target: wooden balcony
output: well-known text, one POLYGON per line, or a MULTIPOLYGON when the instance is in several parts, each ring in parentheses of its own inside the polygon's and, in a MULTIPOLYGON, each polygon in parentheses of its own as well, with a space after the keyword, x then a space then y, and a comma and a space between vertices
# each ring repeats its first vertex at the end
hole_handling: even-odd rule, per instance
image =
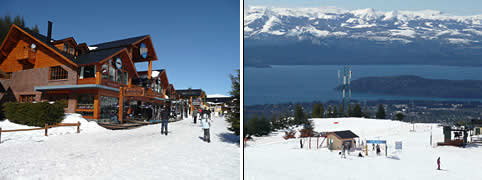
POLYGON ((27 47, 25 47, 22 49, 17 51, 17 60, 22 61, 26 61, 32 64, 36 63, 35 62, 36 56, 36 52, 33 50, 27 47))
POLYGON ((127 97, 131 96, 132 97, 148 97, 155 98, 153 97, 161 98, 163 97, 161 93, 154 92, 150 89, 146 89, 142 87, 132 87, 130 88, 124 88, 123 91, 123 95, 127 97))

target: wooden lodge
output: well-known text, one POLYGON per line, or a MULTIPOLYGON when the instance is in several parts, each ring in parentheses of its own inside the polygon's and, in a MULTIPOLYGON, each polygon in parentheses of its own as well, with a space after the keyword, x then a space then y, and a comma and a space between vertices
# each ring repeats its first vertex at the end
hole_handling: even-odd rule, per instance
POLYGON ((72 37, 56 40, 51 38, 52 25, 49 21, 48 35, 46 36, 18 26, 12 25, 4 41, 0 47, 0 74, 2 74, 0 81, 2 96, 21 102, 57 101, 61 100, 66 101, 68 105, 65 109, 67 113, 80 113, 84 118, 109 123, 118 120, 121 124, 127 119, 143 113, 135 110, 144 107, 154 107, 155 111, 167 102, 168 96, 174 100, 180 97, 169 83, 165 69, 152 70, 152 62, 158 60, 150 36, 146 35, 92 45, 84 43, 79 43, 72 37), (135 63, 148 62, 148 71, 137 71, 135 63))
POLYGON ((205 92, 201 89, 184 89, 180 90, 176 90, 176 92, 179 96, 179 98, 186 102, 190 108, 188 111, 191 116, 194 109, 195 108, 199 108, 205 106, 206 98, 207 96, 205 92))
POLYGON ((326 137, 327 141, 327 147, 331 149, 332 150, 341 150, 343 144, 347 145, 351 147, 354 147, 355 143, 355 139, 353 138, 358 138, 358 136, 356 134, 349 130, 344 130, 346 131, 341 131, 329 132, 324 135, 326 137))

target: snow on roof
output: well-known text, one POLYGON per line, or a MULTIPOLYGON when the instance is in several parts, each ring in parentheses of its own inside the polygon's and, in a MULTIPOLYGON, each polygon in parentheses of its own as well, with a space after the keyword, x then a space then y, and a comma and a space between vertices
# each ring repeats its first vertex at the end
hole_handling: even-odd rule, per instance
POLYGON ((89 50, 93 50, 97 49, 97 47, 91 46, 88 47, 89 50))
POLYGON ((152 71, 151 75, 152 77, 156 77, 161 73, 158 71, 152 71))
POLYGON ((213 94, 211 95, 207 95, 208 98, 221 97, 231 97, 226 95, 220 94, 213 94))

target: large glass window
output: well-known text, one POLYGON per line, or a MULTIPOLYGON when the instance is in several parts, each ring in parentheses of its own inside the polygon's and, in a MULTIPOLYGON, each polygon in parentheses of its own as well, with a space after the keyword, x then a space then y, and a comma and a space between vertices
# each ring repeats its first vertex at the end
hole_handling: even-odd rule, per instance
POLYGON ((92 66, 86 66, 80 67, 79 77, 80 79, 87 78, 91 78, 95 77, 96 73, 96 69, 95 67, 97 66, 93 65, 90 65, 92 66))
POLYGON ((60 80, 67 79, 68 75, 68 72, 66 70, 59 66, 54 66, 56 67, 50 67, 50 75, 49 80, 60 80))
POLYGON ((109 80, 114 81, 114 83, 116 79, 115 78, 116 71, 112 64, 112 60, 109 60, 108 64, 109 66, 109 80))
POLYGON ((109 68, 108 64, 103 64, 101 67, 102 80, 103 79, 108 79, 108 71, 109 73, 108 68, 109 70, 108 66, 109 68))
POLYGON ((118 117, 118 111, 119 99, 114 97, 102 96, 100 96, 100 118, 102 122, 113 122, 113 120, 114 116, 118 117))
POLYGON ((77 98, 77 109, 94 109, 94 95, 79 95, 77 98))

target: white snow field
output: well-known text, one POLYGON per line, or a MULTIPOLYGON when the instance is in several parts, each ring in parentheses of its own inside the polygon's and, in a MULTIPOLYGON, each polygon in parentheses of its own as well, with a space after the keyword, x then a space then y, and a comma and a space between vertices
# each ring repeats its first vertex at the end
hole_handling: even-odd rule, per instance
MULTIPOLYGON (((68 114, 63 122, 82 122, 80 135, 76 133, 76 127, 62 127, 49 129, 49 136, 45 138, 43 130, 34 131, 2 133, 2 144, 0 144, 0 179, 240 179, 240 151, 239 138, 227 130, 228 125, 224 118, 214 116, 211 131, 211 143, 202 142, 203 133, 199 123, 194 125, 191 118, 169 124, 169 136, 160 135, 161 124, 150 125, 128 130, 108 130, 99 126, 94 122, 88 122, 77 114, 68 114)), ((29 127, 5 121, 0 122, 0 126, 5 130, 10 129, 29 128, 29 127)))
POLYGON ((482 145, 471 145, 466 148, 443 146, 435 146, 436 142, 443 142, 443 132, 441 127, 437 127, 437 124, 415 124, 415 132, 411 132, 412 124, 397 121, 356 118, 332 118, 328 119, 313 119, 316 131, 327 131, 350 130, 359 136, 361 140, 387 140, 388 148, 388 157, 384 155, 377 156, 369 147, 369 155, 365 157, 357 157, 359 151, 351 153, 343 160, 335 149, 331 153, 326 147, 326 141, 321 149, 316 149, 316 138, 312 138, 312 149, 308 149, 308 143, 306 143, 304 149, 300 149, 299 139, 284 140, 282 131, 266 137, 258 137, 248 142, 244 152, 244 178, 249 179, 285 179, 289 180, 302 179, 370 180, 385 179, 397 180, 402 179, 412 180, 417 179, 433 179, 442 180, 465 179, 480 179, 482 175, 482 162, 482 145), (401 151, 395 150, 395 141, 402 141, 403 146, 401 151), (441 170, 436 170, 437 166, 436 161, 439 156, 441 160, 441 170), (430 145, 430 138, 431 130, 433 135, 433 146, 430 145))

